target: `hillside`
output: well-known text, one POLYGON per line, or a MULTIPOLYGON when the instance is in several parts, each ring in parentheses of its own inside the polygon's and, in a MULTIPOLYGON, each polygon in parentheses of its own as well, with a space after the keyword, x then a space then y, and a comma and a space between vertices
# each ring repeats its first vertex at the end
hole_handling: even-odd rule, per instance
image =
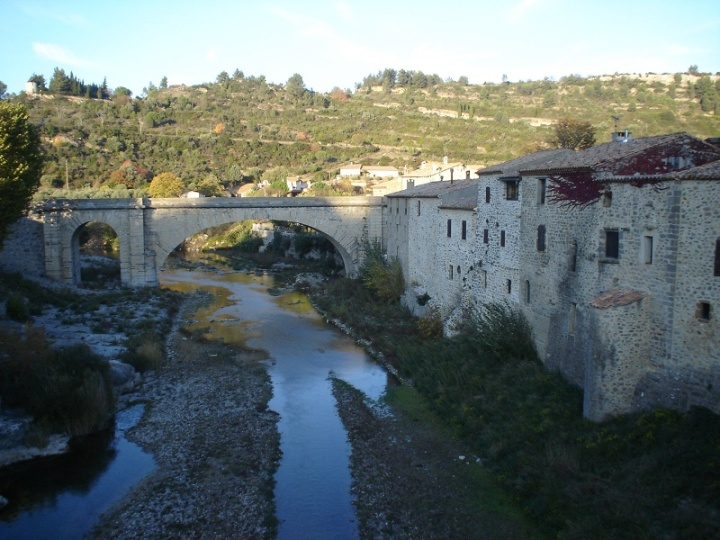
POLYGON ((634 137, 684 131, 702 139, 720 133, 716 112, 719 103, 720 79, 717 75, 668 74, 622 75, 496 84, 469 85, 458 82, 426 81, 414 84, 368 76, 354 93, 337 89, 328 94, 312 93, 293 80, 286 85, 268 84, 263 77, 245 77, 241 75, 217 77, 219 82, 191 87, 152 88, 142 100, 116 93, 113 98, 103 100, 46 94, 14 97, 27 103, 32 121, 41 127, 47 160, 39 197, 53 196, 53 188, 109 188, 115 196, 122 196, 125 187, 142 189, 154 175, 167 171, 178 175, 190 189, 212 174, 225 186, 259 179, 265 172, 275 170, 278 174, 305 175, 316 181, 332 179, 340 165, 349 162, 388 165, 412 170, 422 162, 443 158, 482 166, 507 160, 547 145, 555 119, 567 117, 589 122, 597 129, 597 142, 605 142, 614 128, 629 128, 634 137))

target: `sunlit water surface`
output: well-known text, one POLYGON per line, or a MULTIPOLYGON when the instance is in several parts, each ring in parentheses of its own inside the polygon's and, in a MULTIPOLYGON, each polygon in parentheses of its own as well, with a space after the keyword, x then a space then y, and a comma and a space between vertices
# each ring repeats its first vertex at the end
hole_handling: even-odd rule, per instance
POLYGON ((358 538, 358 529, 350 492, 349 445, 346 432, 338 416, 329 378, 334 375, 357 388, 375 401, 384 393, 387 383, 387 373, 369 358, 352 340, 324 322, 302 293, 290 292, 277 296, 270 295, 268 289, 274 285, 270 276, 177 270, 163 272, 163 285, 175 289, 189 291, 199 287, 211 291, 217 300, 214 304, 195 316, 197 328, 209 328, 208 336, 266 351, 269 357, 266 364, 274 386, 270 408, 279 414, 282 458, 276 476, 275 495, 280 539, 358 538))

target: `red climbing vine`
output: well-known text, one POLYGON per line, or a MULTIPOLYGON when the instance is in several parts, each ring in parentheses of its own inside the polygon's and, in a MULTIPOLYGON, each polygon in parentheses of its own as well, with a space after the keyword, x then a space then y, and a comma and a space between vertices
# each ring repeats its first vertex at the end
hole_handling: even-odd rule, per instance
POLYGON ((599 200, 606 189, 605 185, 595 179, 595 175, 590 171, 573 173, 567 176, 550 176, 550 182, 548 188, 548 197, 550 201, 559 205, 559 206, 584 208, 599 200))

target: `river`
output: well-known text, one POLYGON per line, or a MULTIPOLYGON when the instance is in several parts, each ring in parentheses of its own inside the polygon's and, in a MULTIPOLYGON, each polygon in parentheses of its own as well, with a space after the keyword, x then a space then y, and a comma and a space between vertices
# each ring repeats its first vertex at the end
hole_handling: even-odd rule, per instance
POLYGON ((197 328, 208 327, 210 336, 266 351, 269 356, 267 368, 272 380, 274 394, 269 407, 279 414, 282 458, 276 476, 275 496, 279 526, 278 539, 358 538, 358 530, 350 490, 349 454, 350 448, 346 433, 337 413, 331 389, 330 375, 339 378, 364 392, 371 400, 378 400, 387 386, 387 373, 349 338, 324 322, 303 293, 293 291, 274 296, 268 293, 274 284, 271 276, 193 271, 168 271, 163 273, 163 285, 185 291, 200 287, 213 292, 217 302, 199 314, 197 328))
MULTIPOLYGON (((346 432, 336 411, 330 377, 337 377, 359 389, 372 400, 379 400, 387 385, 387 373, 347 336, 325 323, 302 293, 291 291, 276 295, 269 294, 275 282, 271 276, 207 270, 165 270, 162 275, 162 286, 189 292, 201 287, 213 294, 215 302, 195 315, 196 327, 205 329, 206 337, 265 351, 268 358, 265 363, 273 384, 273 398, 268 406, 278 414, 282 456, 275 478, 274 490, 279 539, 328 538, 358 538, 358 525, 354 511, 349 468, 350 447, 346 432)), ((100 514, 154 468, 152 457, 124 437, 125 430, 137 421, 141 413, 138 407, 118 415, 116 431, 74 451, 70 455, 30 464, 13 482, 24 490, 6 495, 23 499, 21 505, 13 504, 12 515, 5 512, 0 521, 0 538, 80 538, 94 525, 100 514)))

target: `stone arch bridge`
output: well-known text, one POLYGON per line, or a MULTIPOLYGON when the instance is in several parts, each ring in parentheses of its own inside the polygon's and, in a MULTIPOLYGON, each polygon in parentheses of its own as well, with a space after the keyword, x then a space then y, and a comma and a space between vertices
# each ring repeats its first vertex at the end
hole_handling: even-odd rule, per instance
POLYGON ((42 215, 44 243, 45 275, 49 278, 74 284, 80 280, 79 230, 88 222, 100 222, 111 226, 117 234, 120 247, 121 283, 132 287, 157 285, 160 271, 168 255, 185 239, 209 227, 245 220, 274 220, 300 223, 316 230, 328 238, 342 258, 347 275, 355 275, 364 255, 363 248, 366 242, 382 239, 382 197, 300 197, 294 198, 110 199, 60 199, 47 202, 34 210, 42 215))

